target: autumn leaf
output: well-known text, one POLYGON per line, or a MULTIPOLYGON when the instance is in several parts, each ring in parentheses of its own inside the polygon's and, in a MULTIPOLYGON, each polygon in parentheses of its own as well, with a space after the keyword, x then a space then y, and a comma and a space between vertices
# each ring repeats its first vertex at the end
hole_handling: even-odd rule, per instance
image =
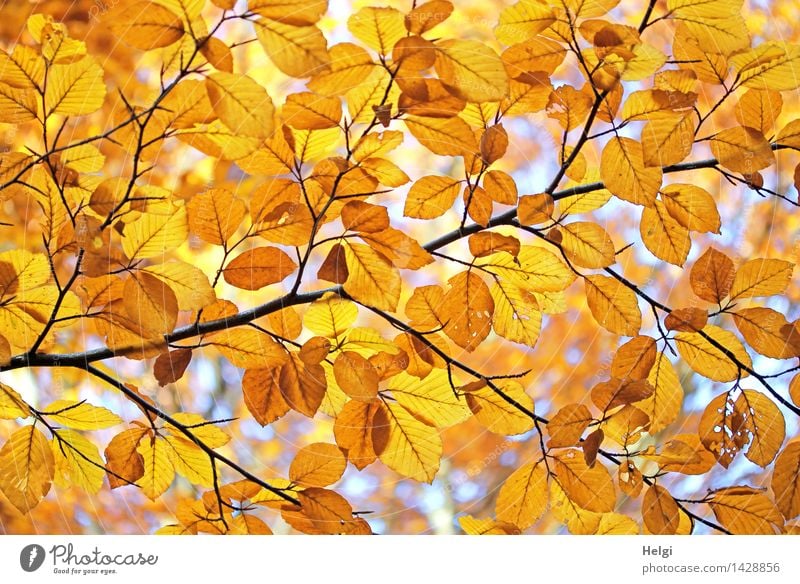
POLYGON ((297 264, 283 251, 274 247, 258 247, 245 252, 233 259, 223 270, 224 277, 227 282, 239 288, 247 290, 255 290, 281 281, 297 269, 297 264))
POLYGON ((546 509, 548 498, 548 474, 542 461, 535 463, 529 463, 518 468, 504 483, 500 491, 496 504, 496 510, 497 518, 512 524, 522 529, 526 529, 536 522, 546 509))
POLYGON ((293 460, 289 470, 289 476, 291 480, 305 486, 325 487, 336 482, 342 475, 346 466, 346 461, 342 453, 335 445, 324 443, 315 443, 301 449, 293 460))
POLYGON ((784 520, 774 503, 761 491, 748 487, 729 487, 715 491, 709 503, 717 519, 725 527, 733 534, 773 535, 782 529, 784 520))
POLYGON ((148 50, 167 46, 179 40, 184 35, 184 25, 179 16, 164 6, 153 2, 144 2, 133 4, 125 3, 115 6, 103 15, 105 21, 113 33, 119 37, 125 42, 139 49, 148 50))
POLYGON ((42 498, 49 492, 55 471, 55 463, 50 446, 43 434, 33 426, 26 426, 13 434, 0 450, 0 490, 11 503, 22 513, 27 513, 38 505, 42 498))
POLYGON ((605 276, 589 276, 585 278, 587 302, 594 317, 599 324, 613 333, 635 336, 641 327, 641 314, 635 294, 615 279, 605 276))
POLYGON ((377 411, 373 425, 373 442, 375 451, 382 462, 402 475, 424 482, 431 483, 438 470, 442 453, 442 443, 438 431, 413 417, 403 406, 385 401, 383 407, 377 411))
POLYGON ((649 488, 645 493, 642 504, 643 508, 642 512, 644 521, 649 531, 656 535, 672 535, 676 533, 679 523, 679 509, 676 502, 666 489, 660 486, 656 485, 649 488))

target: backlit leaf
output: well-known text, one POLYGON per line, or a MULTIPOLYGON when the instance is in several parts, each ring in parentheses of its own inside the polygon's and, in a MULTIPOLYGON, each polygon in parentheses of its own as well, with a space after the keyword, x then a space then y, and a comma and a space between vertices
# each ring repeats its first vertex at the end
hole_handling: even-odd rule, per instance
POLYGON ((0 450, 0 490, 5 496, 22 514, 26 514, 38 505, 41 500, 49 491, 54 476, 55 464, 50 445, 42 433, 33 426, 26 426, 14 432, 0 450))
POLYGON ((548 501, 548 475, 543 461, 536 463, 529 463, 518 468, 506 480, 500 490, 496 504, 496 514, 498 519, 512 524, 522 529, 526 529, 535 523, 545 512, 548 501))

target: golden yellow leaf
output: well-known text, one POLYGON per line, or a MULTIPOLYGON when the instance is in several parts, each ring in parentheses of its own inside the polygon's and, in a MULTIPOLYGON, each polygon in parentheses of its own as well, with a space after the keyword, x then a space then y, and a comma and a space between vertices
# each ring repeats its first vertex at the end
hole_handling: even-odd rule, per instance
POLYGON ((533 293, 524 286, 520 286, 514 282, 508 282, 500 280, 495 283, 489 291, 494 301, 494 312, 492 316, 492 325, 495 333, 511 341, 534 347, 539 337, 542 324, 542 313, 539 307, 539 302, 533 293))
POLYGON ((739 51, 749 48, 751 41, 749 32, 744 18, 741 14, 737 14, 709 19, 701 18, 692 14, 688 14, 675 18, 680 21, 678 26, 686 31, 677 32, 676 35, 687 36, 694 39, 696 45, 703 51, 707 53, 729 56, 739 51))
MULTIPOLYGON (((680 93, 658 89, 651 89, 634 92, 626 99, 622 109, 621 116, 623 120, 636 121, 648 121, 673 112, 677 109, 684 109, 692 104, 697 97, 695 93, 680 93)), ((693 135, 690 139, 690 145, 693 141, 693 135)))
POLYGON ((595 535, 640 535, 640 526, 631 518, 625 515, 614 513, 606 513, 601 516, 600 522, 595 535))
POLYGON ((422 219, 431 219, 441 216, 451 208, 460 190, 461 181, 449 177, 439 176, 427 176, 416 181, 409 191, 405 203, 404 216, 422 219))
POLYGON ((435 154, 447 156, 466 156, 479 151, 477 141, 470 127, 465 121, 458 117, 446 118, 429 118, 417 116, 409 116, 404 118, 405 124, 409 131, 422 145, 435 154))
POLYGON ((18 124, 36 119, 38 112, 38 102, 36 94, 34 90, 25 88, 16 88, 0 82, 0 122, 11 124, 18 124))
POLYGON ((121 418, 106 408, 92 405, 84 401, 58 400, 48 405, 42 412, 49 419, 69 428, 80 430, 93 430, 107 428, 123 423, 121 418))
POLYGON ((225 160, 238 160, 254 153, 261 146, 261 138, 241 134, 225 125, 221 120, 214 120, 208 124, 196 125, 191 128, 182 130, 175 130, 174 135, 179 139, 209 156, 221 158, 225 160))
POLYGON ((393 94, 388 84, 388 74, 384 68, 376 66, 367 50, 355 44, 345 42, 333 45, 329 51, 330 66, 316 73, 307 84, 307 88, 316 93, 327 96, 338 96, 346 94, 348 99, 348 106, 353 121, 369 123, 376 113, 368 105, 377 105, 383 101, 383 96, 388 89, 393 94), (374 94, 381 91, 385 92, 378 97, 374 94))
POLYGON ((659 353, 650 371, 647 378, 654 390, 653 394, 649 397, 636 403, 637 407, 650 417, 650 433, 654 434, 662 430, 677 419, 681 411, 684 393, 679 379, 672 364, 664 353, 659 353))
POLYGON ((478 519, 468 515, 459 516, 459 525, 466 535, 520 535, 520 530, 513 525, 503 522, 497 521, 490 519, 478 519))
POLYGON ((711 151, 721 165, 735 172, 750 174, 770 166, 775 163, 775 157, 770 145, 759 130, 746 126, 741 126, 721 131, 711 138, 710 145, 711 151))
POLYGON ((151 437, 141 440, 137 449, 143 458, 144 470, 142 477, 137 482, 143 492, 149 499, 154 500, 161 496, 169 487, 174 479, 175 471, 169 453, 170 447, 164 439, 151 437))
MULTIPOLYGON (((306 26, 314 24, 324 15, 328 7, 328 0, 249 0, 248 9, 269 19, 297 26, 306 26)), ((234 8, 230 5, 229 9, 234 8)))
POLYGON ((21 89, 34 89, 42 83, 44 76, 44 61, 34 48, 16 43, 10 53, 0 49, 0 82, 5 83, 13 87, 21 89))
POLYGON ((749 375, 744 371, 740 371, 739 366, 724 352, 713 343, 718 344, 735 357, 739 362, 748 367, 752 366, 751 360, 741 342, 731 333, 714 325, 709 324, 700 332, 682 332, 675 335, 676 344, 680 354, 697 373, 715 381, 728 382, 749 375))
MULTIPOLYGON (((376 68, 370 59, 368 64, 364 63, 355 64, 350 70, 340 73, 332 73, 326 76, 332 84, 336 78, 345 77, 349 80, 351 76, 362 68, 370 67, 370 72, 366 78, 358 79, 356 85, 346 93, 350 117, 354 122, 363 123, 381 122, 382 127, 387 127, 388 121, 394 112, 391 100, 398 100, 399 87, 392 83, 391 75, 383 68, 376 68)), ((330 51, 333 59, 334 51, 330 51)))
POLYGON ((542 247, 523 245, 516 258, 507 254, 497 254, 475 263, 491 273, 535 292, 559 292, 567 288, 575 279, 575 274, 552 252, 542 247))
POLYGON ((736 272, 729 294, 732 300, 779 294, 784 292, 792 276, 794 264, 787 261, 775 259, 753 259, 742 264, 736 272))
POLYGON ((603 150, 600 168, 601 178, 607 189, 617 197, 635 204, 649 207, 653 206, 662 181, 662 172, 660 167, 649 167, 645 165, 642 144, 629 138, 612 138, 603 150))
POLYGON ((779 359, 788 359, 800 355, 800 334, 795 328, 793 324, 788 323, 784 315, 772 309, 764 307, 756 307, 737 310, 733 315, 734 322, 747 343, 759 353, 768 357, 779 359))
POLYGON ((348 28, 353 35, 362 42, 382 55, 389 55, 398 40, 406 36, 404 16, 401 12, 394 8, 386 7, 366 7, 351 15, 347 22, 348 28))
POLYGON ((495 34, 498 40, 507 45, 512 45, 529 39, 548 28, 555 20, 554 10, 546 4, 537 0, 522 0, 504 9, 500 14, 499 23, 495 30, 495 34))
POLYGON ((272 61, 279 69, 288 75, 301 78, 311 76, 327 69, 330 62, 327 47, 327 42, 321 31, 315 26, 295 26, 264 18, 254 21, 257 37, 272 61))
POLYGON ((167 46, 180 40, 184 33, 184 26, 180 17, 169 9, 154 2, 145 1, 133 3, 124 3, 114 6, 103 15, 103 20, 117 38, 138 49, 148 50, 167 46))
POLYGON ((746 457, 763 467, 771 463, 780 448, 785 436, 785 422, 782 414, 775 404, 764 395, 752 390, 744 390, 734 399, 730 392, 723 393, 710 402, 701 418, 699 434, 704 446, 714 454, 722 465, 727 468, 739 450, 741 450, 750 442, 746 457))
POLYGON ((0 419, 6 419, 25 418, 30 415, 29 407, 19 394, 12 388, 4 384, 0 383, 0 419))
POLYGON ((348 242, 345 246, 345 256, 350 278, 344 283, 344 290, 359 302, 378 309, 392 311, 396 310, 400 295, 402 282, 398 271, 385 256, 368 245, 348 242))
POLYGON ((361 161, 360 165, 362 169, 377 180, 383 185, 395 188, 399 187, 407 183, 411 180, 405 172, 398 166, 389 160, 381 158, 368 158, 361 161))
POLYGON ((614 245, 608 233, 597 223, 580 221, 562 225, 558 230, 561 237, 561 247, 573 262, 579 266, 589 268, 601 268, 609 266, 616 262, 614 245))
POLYGON ((223 246, 238 228, 247 212, 245 204, 226 189, 213 189, 194 196, 187 204, 189 231, 210 243, 223 246))
POLYGON ((530 195, 520 197, 517 209, 518 218, 521 224, 526 225, 533 225, 550 221, 554 211, 554 202, 552 196, 546 193, 530 195))
POLYGON ((645 246, 658 258, 678 266, 683 266, 691 248, 691 241, 688 229, 683 226, 670 215, 663 201, 655 200, 653 207, 644 207, 640 223, 640 233, 645 246))
POLYGON ((230 530, 230 534, 241 535, 272 535, 273 533, 269 526, 260 519, 250 514, 243 513, 233 518, 230 530))
POLYGON ((507 252, 514 256, 518 255, 521 247, 520 241, 516 237, 504 235, 496 232, 488 231, 473 234, 468 239, 468 243, 471 254, 476 258, 488 256, 503 251, 507 252))
POLYGON ((89 493, 95 494, 101 489, 105 474, 104 461, 100 456, 97 446, 82 435, 71 430, 57 430, 58 438, 54 437, 51 442, 53 452, 56 471, 54 483, 60 487, 66 487, 73 483, 89 493))
POLYGON ((784 519, 774 504, 763 491, 749 487, 741 486, 720 489, 715 491, 708 503, 721 525, 736 535, 773 535, 781 532, 784 524, 784 519))
POLYGON ((186 240, 188 233, 188 224, 185 206, 174 206, 170 204, 166 204, 152 211, 148 211, 138 219, 126 226, 122 242, 123 251, 130 258, 150 258, 166 252, 178 246, 186 240))
POLYGON ((793 120, 785 125, 776 135, 775 142, 788 146, 797 148, 800 147, 800 120, 793 120))
POLYGON ((525 529, 533 525, 544 513, 547 507, 549 491, 548 486, 548 474, 543 460, 535 463, 528 463, 518 468, 506 479, 501 488, 495 506, 497 519, 513 524, 521 529, 525 529))
POLYGON ((42 498, 49 492, 55 469, 54 458, 48 441, 38 429, 31 425, 15 431, 0 450, 0 490, 21 514, 26 514, 38 505, 42 498))
POLYGON ((718 18, 723 18, 739 14, 743 3, 742 0, 703 0, 699 1, 691 0, 668 0, 666 3, 668 11, 674 12, 680 17, 692 17, 713 19, 718 18))
POLYGON ((665 444, 660 454, 644 454, 644 457, 657 463, 663 472, 676 472, 689 475, 702 475, 711 470, 716 462, 716 457, 705 448, 697 434, 679 434, 665 444))
POLYGON ((776 505, 786 519, 790 519, 800 515, 800 441, 795 440, 788 443, 785 448, 777 457, 771 481, 771 488, 775 496, 776 505))
POLYGON ((46 108, 44 113, 46 118, 52 114, 73 115, 84 115, 92 113, 99 109, 102 105, 106 95, 106 89, 103 79, 103 70, 93 57, 87 56, 79 60, 68 64, 55 64, 50 66, 44 100, 46 108))
POLYGON ((449 382, 447 372, 441 369, 433 369, 424 379, 420 379, 405 372, 401 372, 386 382, 387 389, 391 390, 392 395, 399 404, 415 418, 430 426, 440 428, 449 427, 465 420, 470 413, 465 400, 457 395, 449 382))
POLYGON ((289 478, 294 482, 306 487, 325 487, 338 481, 344 473, 347 461, 341 451, 336 445, 320 442, 311 444, 300 449, 290 465, 289 472, 289 478))
POLYGON ((569 85, 562 85, 548 95, 547 111, 548 117, 558 120, 564 130, 570 131, 580 126, 587 118, 592 107, 592 99, 587 93, 580 91, 569 85))
POLYGON ((739 77, 742 86, 754 89, 765 89, 773 91, 787 91, 794 90, 798 87, 800 72, 800 46, 779 41, 770 41, 761 44, 751 49, 735 55, 731 58, 731 64, 739 77))
POLYGON ((508 91, 508 78, 499 56, 486 44, 470 40, 443 40, 436 43, 437 49, 435 67, 440 79, 451 92, 466 101, 478 103, 499 101, 505 97, 508 91))
POLYGON ((369 233, 373 233, 385 230, 389 227, 390 222, 387 208, 383 206, 374 205, 360 201, 350 201, 342 207, 341 214, 342 223, 346 230, 350 230, 369 233))
POLYGON ((519 77, 523 80, 510 79, 508 95, 500 103, 501 112, 506 116, 517 116, 542 111, 548 106, 552 89, 549 78, 539 71, 532 73, 526 73, 519 77))
POLYGON ((466 402, 478 422, 491 431, 503 435, 517 435, 530 431, 534 426, 534 421, 529 415, 519 409, 518 405, 530 412, 534 412, 534 403, 532 398, 526 393, 519 382, 512 380, 497 381, 499 392, 484 384, 479 387, 466 386, 460 389, 465 392, 466 402))
POLYGON ((271 99, 265 89, 248 76, 219 71, 206 76, 206 87, 211 105, 221 121, 228 127, 239 135, 250 136, 260 138, 267 138, 272 134, 274 126, 273 120, 274 110, 271 99))
POLYGON ((753 127, 767 137, 773 129, 775 121, 781 112, 783 101, 780 93, 772 90, 762 90, 764 87, 757 89, 750 89, 739 98, 736 108, 736 119, 743 126, 753 127))
POLYGON ((199 310, 213 303, 216 297, 214 292, 205 273, 198 268, 185 262, 176 261, 162 263, 145 267, 142 271, 153 275, 169 286, 176 296, 179 310, 199 310))
POLYGON ((646 166, 651 167, 661 167, 678 163, 682 161, 690 154, 694 141, 695 126, 694 117, 694 112, 690 111, 685 113, 663 113, 656 116, 652 116, 650 121, 642 130, 642 143, 643 159, 646 166))
POLYGON ((741 401, 741 408, 746 417, 747 429, 752 437, 746 454, 747 458, 765 469, 775 458, 784 440, 786 432, 786 426, 783 414, 776 404, 764 394, 753 390, 744 389, 737 401, 741 401))
POLYGON ((317 335, 336 339, 344 334, 356 320, 358 313, 357 305, 351 301, 329 293, 321 299, 314 302, 310 305, 304 314, 303 319, 304 326, 317 335))
POLYGON ((442 442, 437 429, 427 425, 417 419, 398 403, 385 402, 375 415, 373 430, 373 440, 375 451, 384 464, 402 475, 421 482, 431 483, 438 471, 443 449, 442 442))
POLYGON ((674 499, 667 490, 658 485, 653 485, 646 490, 642 503, 642 514, 644 522, 649 532, 655 535, 674 535, 678 528, 680 520, 680 511, 677 504, 674 499))
POLYGON ((549 74, 554 73, 556 69, 564 60, 566 53, 566 48, 561 44, 542 36, 536 36, 513 44, 501 54, 501 58, 508 74, 513 80, 530 71, 542 71, 549 74))
POLYGON ((584 277, 587 302, 591 312, 597 322, 612 333, 628 336, 636 336, 641 328, 641 313, 638 306, 638 301, 634 292, 615 279, 607 276, 593 275, 584 277))
POLYGON ((597 464, 592 467, 587 466, 580 451, 575 449, 569 449, 559 452, 552 460, 551 472, 555 473, 556 480, 569 499, 581 508, 588 511, 603 513, 613 511, 616 504, 616 494, 610 474, 603 465, 597 464))
POLYGON ((143 330, 153 333, 167 333, 172 331, 176 325, 178 314, 178 303, 176 295, 168 285, 156 277, 146 272, 140 272, 134 274, 125 281, 123 292, 123 305, 129 319, 143 330))
POLYGON ((591 456, 597 456, 592 452, 591 447, 597 448, 599 444, 595 441, 602 441, 605 437, 627 448, 640 441, 643 432, 649 432, 649 418, 647 414, 634 405, 628 404, 614 410, 612 414, 608 416, 600 429, 596 430, 587 436, 583 444, 584 454, 587 464, 591 464, 591 456))
POLYGON ((571 533, 577 535, 589 535, 594 534, 598 529, 603 514, 585 510, 579 506, 569 498, 557 479, 550 482, 550 507, 554 517, 559 521, 565 524, 571 533))
POLYGON ((661 189, 663 203, 670 216, 689 231, 720 233, 720 217, 714 199, 706 190, 691 184, 671 184, 661 189))
POLYGON ((316 130, 337 127, 342 115, 340 99, 321 96, 308 92, 289 94, 282 109, 282 116, 287 124, 298 129, 316 130))
POLYGON ((286 358, 286 354, 280 345, 273 340, 271 336, 251 328, 234 328, 215 333, 209 337, 209 343, 217 347, 222 355, 226 357, 234 366, 247 369, 254 368, 274 367, 283 364, 286 358))
POLYGON ((172 435, 164 439, 168 456, 175 471, 193 484, 206 487, 212 487, 214 474, 211 460, 207 454, 194 443, 182 437, 172 435))

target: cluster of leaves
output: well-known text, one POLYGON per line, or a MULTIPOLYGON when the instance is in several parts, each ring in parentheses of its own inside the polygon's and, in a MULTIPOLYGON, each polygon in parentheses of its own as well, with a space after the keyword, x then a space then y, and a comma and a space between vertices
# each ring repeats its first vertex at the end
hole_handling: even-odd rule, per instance
POLYGON ((669 0, 644 6, 635 26, 619 23, 618 0, 523 0, 502 10, 491 43, 439 36, 454 7, 446 0, 433 0, 410 8, 364 7, 346 20, 353 41, 329 45, 320 22, 328 9, 325 0, 250 0, 238 11, 231 0, 120 1, 102 15, 102 26, 152 63, 149 90, 106 87, 110 72, 64 24, 38 13, 28 19, 26 36, 0 55, 0 123, 19 126, 19 142, 0 156, 0 195, 40 228, 42 237, 0 253, 0 360, 3 372, 31 368, 79 369, 136 404, 143 417, 128 423, 104 407, 66 398, 37 408, 8 385, 0 384, 0 418, 25 420, 0 449, 0 491, 21 513, 29 513, 56 486, 136 488, 152 500, 168 492, 177 473, 198 489, 196 498, 182 499, 164 533, 270 533, 258 511, 274 508, 291 527, 306 533, 371 533, 370 524, 332 487, 350 464, 360 470, 377 462, 413 481, 433 482, 443 454, 442 430, 471 420, 501 436, 525 435, 534 452, 501 484, 492 516, 459 518, 466 533, 517 533, 532 527, 548 511, 573 533, 640 533, 640 522, 620 512, 619 495, 639 503, 645 533, 690 533, 698 521, 728 534, 796 532, 800 505, 800 441, 786 441, 785 412, 800 416, 800 376, 791 382, 788 399, 770 376, 758 373, 747 349, 776 360, 800 357, 799 327, 772 306, 741 306, 744 300, 783 295, 791 282, 794 263, 767 257, 736 262, 711 246, 687 270, 695 297, 689 306, 669 307, 616 267, 632 244, 621 247, 598 221, 605 205, 641 209, 640 237, 654 260, 684 267, 695 239, 723 230, 715 196, 692 179, 666 184, 667 174, 711 172, 788 205, 788 197, 766 186, 761 172, 776 164, 776 152, 800 149, 800 120, 774 129, 784 98, 800 81, 800 46, 775 41, 752 46, 740 0, 669 0), (102 366, 117 356, 146 362, 159 385, 177 383, 198 351, 216 351, 243 373, 240 398, 255 422, 266 427, 293 411, 309 418, 333 417, 334 443, 317 442, 298 450, 286 476, 259 476, 228 455, 226 421, 169 409, 102 366), (535 348, 545 320, 566 312, 576 295, 599 327, 621 338, 606 378, 584 391, 587 399, 555 408, 549 419, 536 413, 522 373, 481 370, 469 358, 500 337, 508 351, 535 348), (525 148, 522 127, 534 118, 561 137, 555 160, 533 162, 532 173, 554 172, 543 192, 522 195, 505 162, 510 146, 525 148), (236 69, 237 43, 225 40, 232 25, 251 31, 274 67, 305 86, 276 107, 264 84, 236 69), (240 177, 258 177, 254 188, 182 189, 162 157, 181 144, 240 177), (769 472, 767 486, 731 484, 685 500, 670 494, 680 475, 701 475, 732 464, 740 453, 769 472), (682 417, 684 392, 673 361, 678 358, 706 379, 725 384, 691 432, 669 430, 682 417), (403 141, 412 138, 451 170, 412 180, 400 166, 403 141), (188 247, 217 249, 218 265, 209 271, 178 257, 188 247), (435 220, 440 236, 421 243, 403 229, 410 219, 435 220), (735 117, 707 137, 700 132, 734 99, 735 117), (89 432, 124 425, 101 452, 89 432), (252 292, 245 308, 219 295, 234 289, 252 292))

